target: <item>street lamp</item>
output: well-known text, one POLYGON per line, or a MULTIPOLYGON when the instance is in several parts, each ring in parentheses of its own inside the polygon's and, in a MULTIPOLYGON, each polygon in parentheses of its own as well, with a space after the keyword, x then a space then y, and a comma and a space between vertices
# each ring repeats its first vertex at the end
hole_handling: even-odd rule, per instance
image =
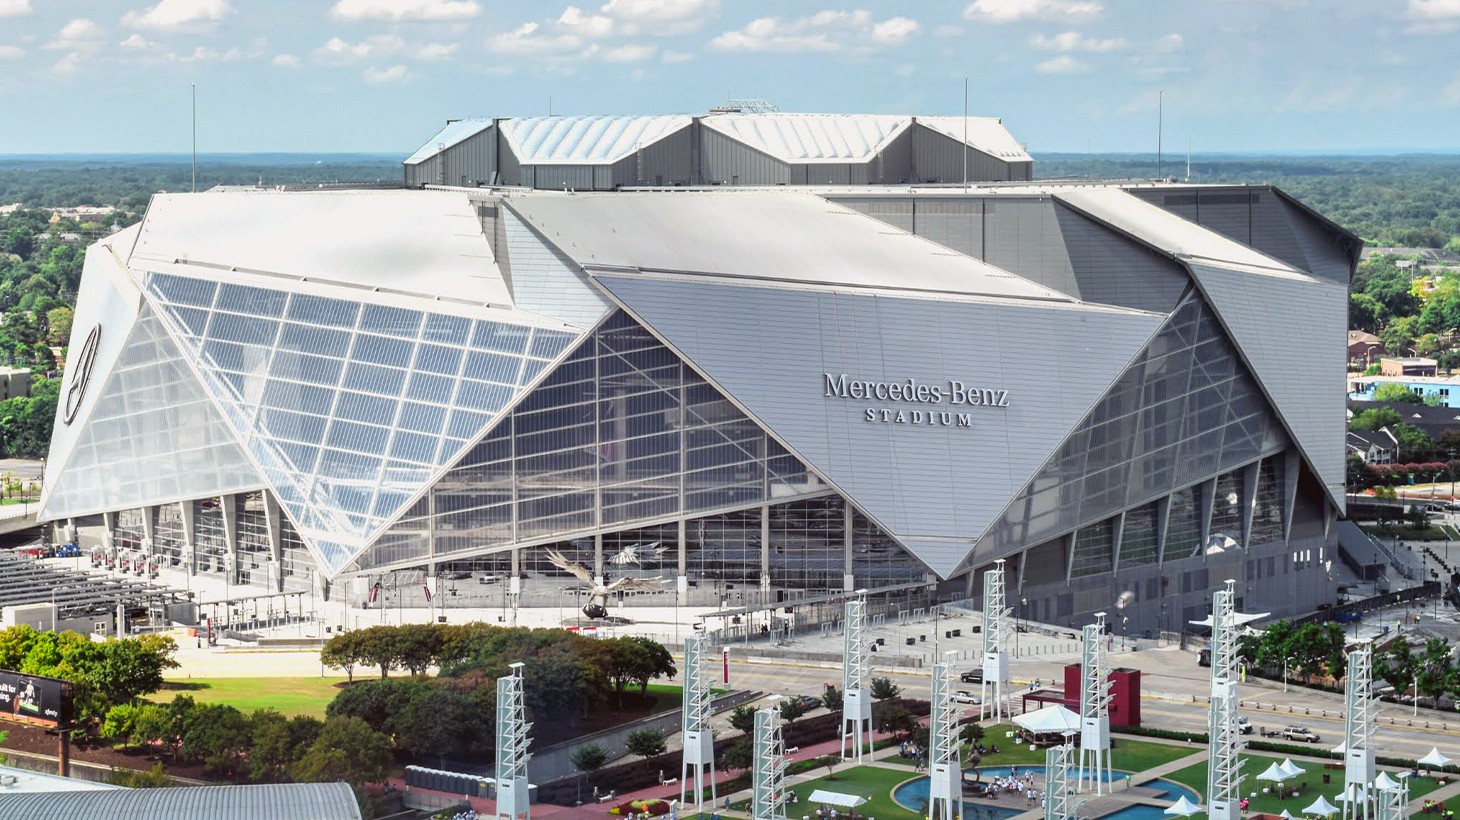
POLYGON ((1417 671, 1413 680, 1414 686, 1412 705, 1412 717, 1417 717, 1417 709, 1419 694, 1419 679, 1417 671))
POLYGON ((1290 656, 1283 659, 1283 689, 1284 693, 1288 692, 1288 675, 1289 663, 1293 660, 1290 656))

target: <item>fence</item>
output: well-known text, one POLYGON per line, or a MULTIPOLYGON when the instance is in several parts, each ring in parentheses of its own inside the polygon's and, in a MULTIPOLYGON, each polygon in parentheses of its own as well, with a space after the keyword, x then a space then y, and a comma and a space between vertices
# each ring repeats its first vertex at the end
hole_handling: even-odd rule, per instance
POLYGON ((1315 612, 1290 620, 1295 627, 1310 623, 1322 624, 1331 621, 1347 621, 1355 619, 1364 613, 1396 606, 1406 603, 1438 597, 1441 593, 1441 583, 1434 581, 1427 581, 1419 586, 1394 592, 1384 593, 1315 612))

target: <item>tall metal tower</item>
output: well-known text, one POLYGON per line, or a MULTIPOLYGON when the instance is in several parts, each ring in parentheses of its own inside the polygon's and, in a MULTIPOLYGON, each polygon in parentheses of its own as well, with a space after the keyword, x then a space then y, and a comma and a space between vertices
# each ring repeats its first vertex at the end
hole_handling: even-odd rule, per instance
POLYGON ((776 707, 778 699, 773 699, 771 706, 758 710, 755 714, 753 742, 752 784, 753 788, 751 814, 752 820, 786 820, 785 807, 785 769, 784 748, 779 711, 776 707))
POLYGON ((690 770, 693 769, 693 787, 697 810, 703 814, 704 779, 708 774, 712 806, 716 798, 714 773, 714 745, 710 722, 710 684, 704 664, 706 651, 710 648, 706 636, 696 633, 685 640, 684 693, 682 704, 682 725, 683 751, 680 802, 685 803, 685 791, 690 785, 690 770))
POLYGON ((962 784, 957 725, 961 710, 952 702, 957 651, 943 652, 943 660, 935 664, 932 675, 932 690, 929 729, 929 820, 952 820, 960 813, 962 784))
POLYGON ((1008 634, 1008 617, 1010 610, 1006 605, 1004 559, 995 561, 995 568, 984 573, 983 674, 980 690, 981 702, 979 718, 983 719, 986 711, 995 722, 1012 719, 1012 709, 1009 701, 1008 672, 1008 660, 1003 650, 1008 634))
POLYGON ((527 749, 531 741, 529 734, 532 724, 525 722, 523 662, 510 664, 511 673, 497 679, 496 738, 496 819, 531 820, 529 788, 527 777, 527 764, 531 757, 527 749))
POLYGON ((1109 677, 1103 649, 1106 627, 1104 612, 1095 613, 1096 621, 1083 627, 1080 705, 1081 727, 1078 789, 1083 790, 1087 774, 1094 782, 1095 794, 1102 794, 1111 778, 1109 704, 1111 698, 1109 677))
POLYGON ((1207 793, 1209 820, 1240 820, 1241 781, 1240 738, 1238 704, 1237 640, 1239 626, 1245 621, 1234 609, 1234 580, 1226 580, 1226 589, 1214 593, 1211 619, 1212 639, 1211 693, 1209 719, 1209 753, 1207 793))
POLYGON ((1369 817, 1373 812, 1376 799, 1383 800, 1371 787, 1375 778, 1375 752, 1373 745, 1377 707, 1372 691, 1372 645, 1366 643, 1347 653, 1348 672, 1345 685, 1345 736, 1344 747, 1346 792, 1352 799, 1363 793, 1363 800, 1348 799, 1344 804, 1344 818, 1369 817))
POLYGON ((1374 820, 1403 820, 1407 815, 1407 781, 1400 781, 1389 787, 1379 787, 1377 783, 1370 794, 1375 806, 1374 820))
POLYGON ((869 669, 866 628, 866 608, 863 590, 858 590, 858 598, 845 602, 844 623, 843 702, 841 758, 854 760, 859 764, 863 761, 864 747, 871 739, 871 699, 868 681, 869 669))
POLYGON ((1044 814, 1045 820, 1067 820, 1074 814, 1070 802, 1072 791, 1070 787, 1070 774, 1074 749, 1067 738, 1065 743, 1046 749, 1046 773, 1044 814))

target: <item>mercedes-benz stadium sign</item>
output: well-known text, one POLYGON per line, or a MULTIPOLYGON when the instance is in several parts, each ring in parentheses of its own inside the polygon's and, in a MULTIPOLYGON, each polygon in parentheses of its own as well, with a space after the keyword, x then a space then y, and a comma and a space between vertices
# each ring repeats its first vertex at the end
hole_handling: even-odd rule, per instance
POLYGON ((967 385, 958 379, 934 384, 913 379, 877 381, 853 379, 844 373, 835 375, 823 373, 824 397, 921 405, 916 409, 866 407, 863 411, 864 421, 935 426, 972 427, 972 413, 927 409, 920 406, 943 405, 962 407, 985 407, 1004 408, 1009 406, 1009 390, 967 385))
POLYGON ((101 332, 101 325, 97 324, 89 333, 80 353, 71 365, 72 373, 70 383, 65 395, 64 414, 63 418, 67 426, 71 424, 78 412, 86 391, 96 359, 101 332))

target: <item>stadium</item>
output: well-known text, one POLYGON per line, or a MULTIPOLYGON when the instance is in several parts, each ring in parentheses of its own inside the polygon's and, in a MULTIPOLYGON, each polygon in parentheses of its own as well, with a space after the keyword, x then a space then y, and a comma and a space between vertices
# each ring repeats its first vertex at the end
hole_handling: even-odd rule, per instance
POLYGON ((356 608, 393 589, 413 607, 468 586, 514 612, 602 601, 627 620, 642 606, 739 617, 831 619, 849 590, 899 610, 978 595, 980 573, 1002 559, 1018 617, 1064 626, 1117 606, 1129 634, 1173 629, 1205 615, 1210 591, 1236 578, 1240 609, 1293 615, 1333 599, 1334 522, 1343 512, 1344 372, 1347 289, 1360 241, 1275 188, 1158 182, 1033 181, 1032 159, 996 119, 722 112, 702 116, 540 117, 451 122, 404 163, 401 187, 156 194, 143 221, 89 247, 40 511, 57 543, 77 543, 105 566, 149 568, 264 591, 311 589, 356 608))

